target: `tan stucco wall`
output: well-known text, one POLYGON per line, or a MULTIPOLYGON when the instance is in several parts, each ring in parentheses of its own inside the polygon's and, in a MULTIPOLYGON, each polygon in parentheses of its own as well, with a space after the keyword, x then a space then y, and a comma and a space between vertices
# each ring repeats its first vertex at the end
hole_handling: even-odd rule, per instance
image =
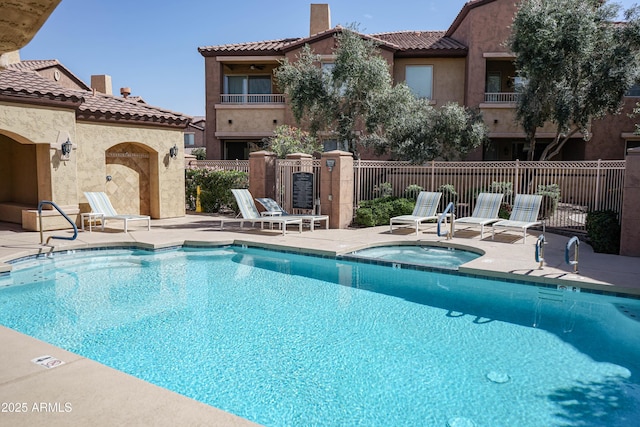
POLYGON ((487 52, 496 53, 507 53, 506 41, 510 35, 510 27, 517 8, 518 1, 510 0, 497 0, 470 9, 468 14, 451 36, 469 47, 465 83, 467 90, 465 104, 473 107, 483 102, 486 77, 486 59, 483 54, 487 52))
POLYGON ((240 108, 235 108, 232 106, 227 106, 220 104, 217 109, 217 132, 263 132, 270 133, 274 131, 276 127, 285 123, 285 105, 271 106, 240 106, 240 108))
POLYGON ((51 200, 67 212, 76 211, 79 206, 87 211, 83 191, 104 191, 111 195, 114 206, 121 213, 139 213, 148 214, 155 218, 183 216, 185 212, 183 128, 155 128, 144 126, 105 124, 93 122, 76 122, 75 110, 10 103, 0 103, 0 147, 6 155, 0 160, 0 178, 4 184, 0 190, 0 202, 24 204, 32 207, 42 200, 51 200), (69 159, 61 159, 60 146, 68 137, 74 145, 69 159), (169 158, 169 150, 174 144, 179 148, 177 159, 169 158), (105 152, 137 153, 133 156, 123 155, 105 156, 105 152), (110 173, 115 179, 107 184, 106 177, 110 173))
MULTIPOLYGON (((35 154, 27 160, 31 163, 22 163, 23 167, 38 176, 37 195, 32 194, 19 196, 28 198, 30 203, 34 198, 37 205, 37 200, 51 200, 62 207, 77 205, 77 195, 75 175, 76 162, 73 155, 68 162, 60 161, 60 145, 69 137, 71 141, 75 141, 75 110, 48 107, 28 106, 11 103, 0 103, 0 132, 12 139, 13 144, 17 143, 30 145, 35 144, 36 148, 21 147, 35 154)), ((14 174, 13 185, 22 186, 23 179, 14 174)), ((19 192, 32 191, 32 189, 22 188, 19 192)))
POLYGON ((432 102, 437 106, 441 106, 449 102, 464 103, 464 98, 465 58, 400 58, 395 61, 393 69, 393 77, 395 83, 405 82, 405 71, 407 65, 433 65, 433 95, 432 102))
POLYGON ((104 191, 115 196, 120 188, 123 197, 112 197, 112 202, 117 211, 124 213, 140 213, 140 209, 146 210, 154 218, 163 218, 181 216, 185 215, 184 176, 184 151, 180 148, 177 159, 171 159, 167 151, 175 144, 178 148, 183 145, 182 129, 160 129, 141 126, 106 124, 80 121, 77 125, 77 158, 82 167, 78 171, 79 199, 82 204, 86 202, 83 191, 104 191), (149 154, 147 158, 140 157, 119 161, 106 157, 107 152, 125 152, 127 146, 132 147, 130 152, 149 154), (148 192, 148 207, 141 205, 139 201, 131 199, 131 187, 138 185, 141 190, 141 198, 145 197, 144 192, 148 192), (114 179, 108 183, 105 177, 111 173, 114 179), (149 182, 144 184, 144 174, 148 174, 149 182), (127 166, 127 161, 134 161, 127 166))
MULTIPOLYGON (((483 118, 489 129, 490 137, 499 137, 503 134, 510 134, 504 136, 512 138, 522 138, 524 135, 522 128, 516 121, 515 112, 516 114, 515 105, 509 104, 499 105, 501 104, 481 104, 481 110, 483 118)), ((550 133, 555 135, 556 129, 554 124, 549 122, 537 130, 539 135, 550 133)))

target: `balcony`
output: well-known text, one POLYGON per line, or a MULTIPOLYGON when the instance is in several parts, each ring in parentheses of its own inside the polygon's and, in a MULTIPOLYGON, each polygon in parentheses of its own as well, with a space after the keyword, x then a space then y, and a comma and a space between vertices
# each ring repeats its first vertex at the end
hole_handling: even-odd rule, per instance
POLYGON ((285 94, 220 94, 220 103, 225 104, 285 104, 285 94))
POLYGON ((486 92, 484 98, 484 103, 501 104, 514 104, 518 102, 519 94, 514 92, 486 92))

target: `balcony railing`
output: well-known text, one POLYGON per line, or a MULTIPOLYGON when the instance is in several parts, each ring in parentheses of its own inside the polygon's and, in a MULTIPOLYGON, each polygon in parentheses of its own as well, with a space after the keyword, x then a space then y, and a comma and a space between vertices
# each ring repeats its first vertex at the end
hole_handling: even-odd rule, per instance
POLYGON ((519 97, 519 93, 499 92, 495 93, 485 93, 484 102, 487 103, 500 103, 504 104, 511 103, 517 103, 519 97))
POLYGON ((285 94, 220 94, 220 102, 224 104, 285 104, 285 94))

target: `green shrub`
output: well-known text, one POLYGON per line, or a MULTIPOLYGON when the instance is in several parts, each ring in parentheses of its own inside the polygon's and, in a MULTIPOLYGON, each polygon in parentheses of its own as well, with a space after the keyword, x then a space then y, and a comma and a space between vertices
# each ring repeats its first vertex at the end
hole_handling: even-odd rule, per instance
POLYGON ((373 211, 370 207, 361 207, 357 209, 355 216, 354 222, 358 225, 365 227, 371 227, 375 226, 373 211))
POLYGON ((458 197, 458 194, 455 189, 453 185, 449 184, 444 184, 439 187, 437 191, 441 192, 442 194, 439 204, 438 212, 443 212, 446 208, 449 203, 452 202, 456 205, 458 197))
POLYGON ((375 197, 380 198, 388 197, 393 195, 393 191, 392 184, 388 182, 384 182, 379 185, 375 185, 373 189, 373 193, 375 197))
POLYGON ((512 205, 508 203, 501 203, 498 214, 498 217, 502 219, 509 219, 512 209, 512 205))
POLYGON ((388 225, 391 217, 402 215, 411 214, 415 205, 415 201, 403 198, 396 198, 388 196, 361 202, 360 206, 356 211, 354 221, 356 225, 368 227, 383 225, 388 225))
POLYGON ((233 195, 230 190, 234 188, 248 188, 248 177, 247 173, 239 171, 228 171, 202 168, 185 170, 185 190, 187 209, 192 211, 196 209, 197 186, 201 186, 200 203, 203 212, 211 213, 218 212, 224 208, 231 209, 237 212, 238 208, 235 202, 233 195))
POLYGON ((421 191, 424 191, 424 189, 421 185, 413 184, 406 187, 404 194, 404 197, 408 199, 412 199, 416 201, 418 196, 421 191))
POLYGON ((605 210, 603 211, 592 211, 587 214, 586 221, 586 229, 589 242, 596 253, 619 254, 620 240, 620 235, 621 231, 617 213, 611 210, 605 210))
POLYGON ((539 219, 547 219, 551 217, 555 212, 558 206, 559 201, 561 193, 560 188, 557 184, 550 184, 548 185, 538 185, 538 188, 536 194, 543 196, 540 210, 539 219))
POLYGON ((511 213, 512 207, 513 184, 510 182, 499 182, 495 181, 491 183, 488 192, 493 193, 502 193, 504 196, 499 210, 498 217, 502 219, 508 219, 511 213))
POLYGON ((206 148, 202 147, 200 147, 192 150, 191 154, 196 157, 196 160, 206 160, 206 148))

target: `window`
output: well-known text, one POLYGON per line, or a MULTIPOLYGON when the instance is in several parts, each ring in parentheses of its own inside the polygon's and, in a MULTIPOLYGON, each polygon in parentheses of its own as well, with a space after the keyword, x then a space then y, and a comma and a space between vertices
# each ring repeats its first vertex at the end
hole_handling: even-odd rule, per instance
MULTIPOLYGON (((324 78, 331 84, 332 84, 332 72, 335 67, 335 63, 327 62, 322 62, 321 66, 323 73, 324 78)), ((345 94, 346 90, 346 86, 344 83, 339 89, 339 95, 341 96, 345 94)))
POLYGON ((429 65, 407 65, 405 69, 405 81, 408 86, 417 98, 423 98, 432 99, 433 70, 433 66, 429 65))
POLYGON ((331 151, 335 150, 348 151, 348 147, 346 142, 343 142, 339 144, 337 140, 333 139, 327 139, 322 141, 323 146, 323 150, 324 152, 331 151))
POLYGON ((193 133, 185 133, 184 136, 184 145, 187 146, 191 146, 195 145, 195 134, 193 133))
POLYGON ((264 95, 270 95, 272 91, 271 82, 271 76, 267 75, 260 75, 252 76, 242 75, 226 75, 224 82, 224 94, 231 95, 241 95, 237 97, 233 97, 233 102, 250 102, 254 103, 270 101, 270 97, 264 95))
POLYGON ((486 88, 486 92, 491 93, 498 93, 502 92, 501 87, 501 72, 488 72, 487 77, 486 88))
POLYGON ((625 96, 630 97, 640 97, 640 84, 635 84, 629 89, 625 95, 625 96))

